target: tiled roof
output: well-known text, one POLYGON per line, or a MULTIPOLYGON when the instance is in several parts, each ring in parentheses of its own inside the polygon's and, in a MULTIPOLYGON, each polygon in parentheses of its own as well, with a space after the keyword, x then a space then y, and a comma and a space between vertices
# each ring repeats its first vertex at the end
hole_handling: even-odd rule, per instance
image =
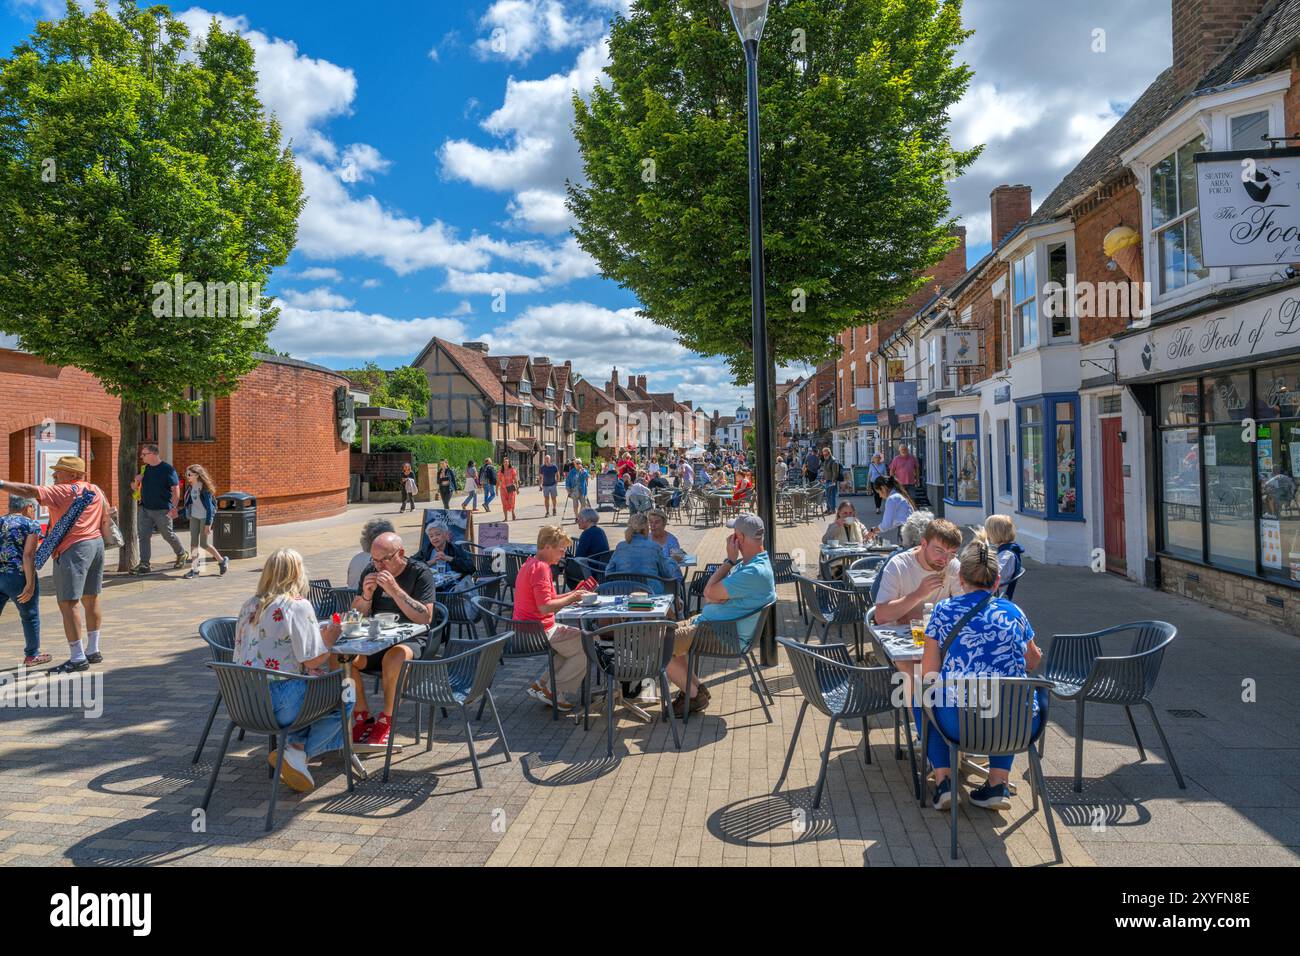
POLYGON ((1236 42, 1210 69, 1197 85, 1198 89, 1216 88, 1270 72, 1295 48, 1300 37, 1300 0, 1274 0, 1264 6, 1252 22, 1244 27, 1236 42))
MULTIPOLYGON (((419 365, 429 350, 436 346, 442 349, 465 373, 489 401, 499 402, 502 391, 499 367, 495 356, 490 357, 481 352, 434 337, 413 363, 419 365)), ((525 404, 513 390, 506 389, 506 405, 520 405, 525 404)))

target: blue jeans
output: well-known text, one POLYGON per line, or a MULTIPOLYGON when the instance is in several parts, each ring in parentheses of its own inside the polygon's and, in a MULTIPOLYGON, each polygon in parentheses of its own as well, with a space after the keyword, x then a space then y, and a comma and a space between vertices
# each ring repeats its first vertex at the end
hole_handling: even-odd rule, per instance
MULTIPOLYGON (((936 769, 950 769, 950 753, 948 743, 932 722, 928 728, 927 757, 930 765, 936 769)), ((932 713, 947 736, 954 739, 958 736, 957 708, 951 707, 934 707, 932 713)), ((1009 772, 1013 763, 1013 755, 989 756, 989 768, 1009 772)), ((1042 720, 1042 710, 1035 714, 1033 722, 1034 733, 1038 733, 1042 720)), ((921 725, 921 708, 915 707, 913 711, 919 733, 921 725)))
POLYGON ((40 654, 39 580, 36 582, 32 598, 26 603, 19 603, 18 598, 25 586, 25 576, 21 570, 16 573, 12 572, 0 573, 0 612, 2 612, 8 601, 13 600, 17 607, 24 634, 25 658, 40 654))
POLYGON ((838 487, 835 482, 824 482, 824 487, 826 496, 827 508, 833 512, 837 509, 837 501, 838 487))
MULTIPOLYGON (((285 734, 284 738, 289 745, 304 745, 308 758, 342 749, 343 743, 343 727, 338 710, 334 710, 302 730, 285 734)), ((283 727, 292 724, 301 710, 306 694, 307 682, 300 680, 274 680, 269 687, 276 720, 283 727)), ((346 706, 350 718, 353 705, 350 701, 346 706)))
POLYGON ((483 506, 486 511, 490 503, 496 496, 496 487, 495 483, 484 483, 484 489, 483 506))
POLYGON ((466 496, 461 505, 462 509, 476 510, 478 506, 478 492, 476 490, 471 492, 466 496))

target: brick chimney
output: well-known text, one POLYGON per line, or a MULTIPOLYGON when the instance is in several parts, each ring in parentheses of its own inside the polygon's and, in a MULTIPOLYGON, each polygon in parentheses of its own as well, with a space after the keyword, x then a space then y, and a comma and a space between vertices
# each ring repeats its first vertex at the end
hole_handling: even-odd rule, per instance
POLYGON ((967 270, 966 259, 966 226, 957 225, 950 230, 950 234, 958 238, 958 245, 945 256, 932 270, 934 281, 940 288, 948 288, 964 275, 967 270))
POLYGON ((463 348, 478 352, 486 355, 489 351, 489 346, 483 342, 463 342, 462 345, 463 348))
POLYGON ((636 381, 636 387, 643 392, 647 391, 646 376, 644 375, 638 375, 636 381))
POLYGON ((1172 39, 1174 78, 1179 91, 1192 89, 1252 18, 1266 5, 1267 0, 1172 0, 1172 39))
POLYGON ((612 393, 619 385, 619 376, 617 368, 615 366, 611 372, 611 376, 605 390, 612 393))
POLYGON ((1031 202, 1031 187, 1027 185, 1009 185, 1003 184, 996 187, 991 193, 991 223, 992 245, 995 249, 1007 235, 1019 225, 1029 219, 1032 213, 1031 202))

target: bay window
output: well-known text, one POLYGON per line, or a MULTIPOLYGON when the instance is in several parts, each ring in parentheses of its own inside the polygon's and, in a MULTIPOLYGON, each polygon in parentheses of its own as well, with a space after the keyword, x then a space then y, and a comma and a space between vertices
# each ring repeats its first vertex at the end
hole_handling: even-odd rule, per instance
POLYGON ((1034 251, 1030 251, 1027 255, 1014 262, 1012 267, 1013 279, 1012 285, 1013 319, 1016 353, 1038 346, 1037 297, 1037 278, 1036 255, 1034 251))
POLYGON ((1020 467, 1020 512, 1051 520, 1083 520, 1078 483, 1078 464, 1080 452, 1079 399, 1076 393, 1042 396, 1017 403, 1018 456, 1020 467))
POLYGON ((951 418, 953 440, 944 444, 945 502, 954 505, 981 505, 979 463, 979 440, 978 415, 958 415, 951 418))
POLYGON ((1202 264, 1194 153, 1204 151, 1204 136, 1198 136, 1159 161, 1151 168, 1151 220, 1156 246, 1156 267, 1159 291, 1163 295, 1209 277, 1209 269, 1202 264))

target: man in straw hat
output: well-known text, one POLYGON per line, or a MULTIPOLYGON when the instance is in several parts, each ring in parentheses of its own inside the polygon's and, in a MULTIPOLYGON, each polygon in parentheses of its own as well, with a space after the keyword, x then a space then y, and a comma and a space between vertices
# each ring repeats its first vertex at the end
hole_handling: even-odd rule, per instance
POLYGON ((0 489, 14 495, 35 499, 50 511, 50 529, 37 557, 38 567, 46 553, 53 552, 53 581, 70 653, 68 660, 49 671, 57 674, 86 671, 92 663, 101 663, 100 638, 102 619, 99 602, 103 574, 104 552, 103 533, 109 521, 109 512, 104 491, 86 481, 86 464, 81 457, 68 455, 59 458, 51 470, 55 485, 47 487, 0 481, 0 489))

